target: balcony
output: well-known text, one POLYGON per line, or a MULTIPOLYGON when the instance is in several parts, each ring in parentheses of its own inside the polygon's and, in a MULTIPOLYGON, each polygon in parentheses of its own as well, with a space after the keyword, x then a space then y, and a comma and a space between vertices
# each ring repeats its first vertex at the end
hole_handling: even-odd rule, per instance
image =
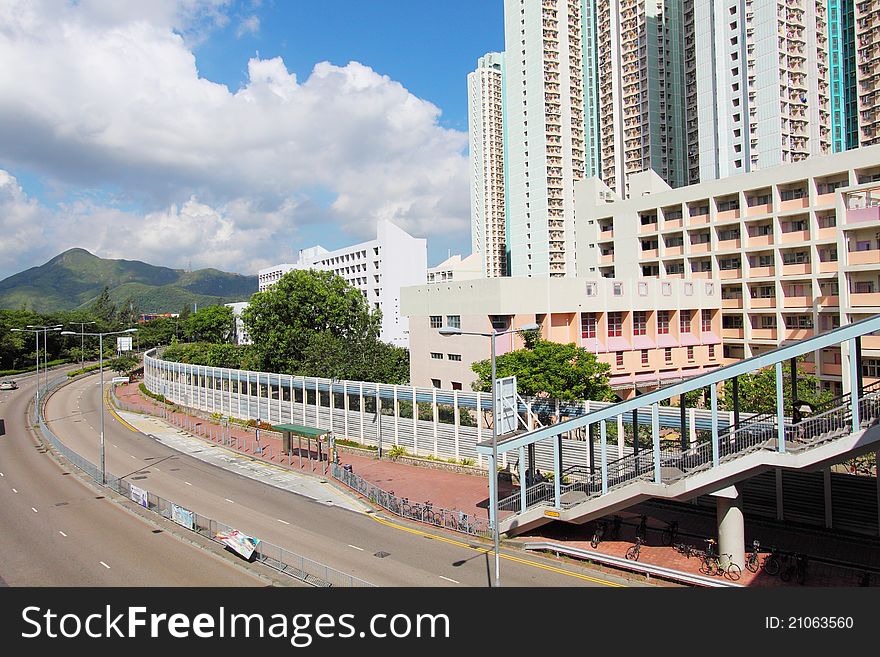
POLYGON ((785 339, 790 340, 801 340, 806 339, 813 336, 814 332, 812 328, 793 328, 785 330, 785 339))
MULTIPOLYGON (((738 220, 740 217, 740 209, 730 209, 732 210, 719 211, 716 216, 716 223, 720 223, 738 220)), ((694 223, 693 221, 690 223, 694 223)))
POLYGON ((880 250, 872 250, 850 251, 847 257, 848 265, 856 265, 871 264, 873 265, 880 264, 880 250))
POLYGON ((690 216, 689 221, 689 225, 694 225, 709 224, 709 214, 702 214, 700 215, 694 215, 690 216))
POLYGON ((830 376, 841 376, 841 370, 842 368, 840 363, 827 363, 823 361, 821 367, 823 375, 830 376))
POLYGON ((717 250, 721 251, 728 250, 736 250, 740 249, 742 243, 741 239, 726 239, 728 240, 718 241, 718 245, 717 250))
POLYGON ((719 273, 719 279, 736 279, 741 278, 741 271, 740 267, 735 269, 731 269, 721 270, 719 273))
POLYGON ((809 296, 784 296, 784 307, 788 308, 792 307, 803 308, 807 308, 812 307, 812 298, 809 296))
POLYGON ((820 296, 816 299, 817 303, 820 308, 839 308, 839 295, 826 295, 824 296, 820 296))
POLYGON ((809 240, 810 238, 808 230, 795 230, 797 231, 783 232, 781 242, 784 243, 801 243, 809 240))
POLYGON ((772 233, 767 235, 757 235, 748 237, 748 247, 765 246, 771 246, 773 243, 773 237, 772 233))
POLYGON ((816 206, 834 206, 836 201, 836 195, 833 191, 832 193, 818 194, 816 198, 816 206))
POLYGON ((775 275, 775 267, 771 266, 755 266, 749 268, 749 277, 770 277, 775 275))
POLYGON ((614 254, 608 254, 606 255, 600 255, 599 260, 599 265, 610 265, 614 263, 614 254))
POLYGON ((776 307, 776 297, 757 297, 750 299, 750 307, 754 309, 761 308, 761 309, 772 308, 776 307))
POLYGON ((752 328, 752 338, 760 340, 777 340, 777 328, 752 328))
POLYGON ((665 256, 678 256, 683 254, 683 247, 680 245, 676 246, 668 247, 665 248, 665 256))
POLYGON ((872 335, 866 335, 861 337, 861 342, 863 350, 880 350, 880 336, 872 335))
POLYGON ((880 293, 850 293, 850 305, 853 307, 876 307, 880 306, 880 293))
POLYGON ((861 223, 876 222, 880 221, 880 206, 873 206, 864 208, 850 209, 846 210, 845 219, 845 224, 856 224, 861 223))
POLYGON ((712 277, 712 271, 692 271, 691 276, 694 279, 708 279, 712 277))
POLYGON ((769 203, 764 204, 758 204, 749 206, 747 210, 747 215, 748 217, 771 213, 772 209, 772 205, 769 203))
POLYGON ((830 239, 835 239, 837 235, 837 227, 830 227, 828 228, 819 228, 817 232, 817 239, 821 240, 830 239))
POLYGON ((640 259, 654 258, 658 258, 658 249, 650 249, 641 251, 640 259))
POLYGON ((652 222, 654 223, 641 224, 639 229, 639 233, 649 233, 657 231, 657 222, 652 222))
POLYGON ((722 328, 722 339, 744 339, 744 328, 722 328))
POLYGON ((734 298, 723 298, 721 302, 721 309, 743 309, 743 299, 740 297, 736 297, 734 298))
POLYGON ((805 196, 801 198, 786 200, 780 202, 780 211, 796 210, 805 208, 809 206, 809 199, 805 196))
POLYGON ((664 229, 682 228, 683 222, 681 218, 677 218, 675 219, 668 219, 664 220, 663 225, 664 229))
POLYGON ((809 274, 811 267, 810 263, 795 263, 793 264, 783 264, 782 271, 783 276, 809 274))
POLYGON ((838 261, 820 261, 818 267, 818 273, 836 273, 838 270, 838 261))

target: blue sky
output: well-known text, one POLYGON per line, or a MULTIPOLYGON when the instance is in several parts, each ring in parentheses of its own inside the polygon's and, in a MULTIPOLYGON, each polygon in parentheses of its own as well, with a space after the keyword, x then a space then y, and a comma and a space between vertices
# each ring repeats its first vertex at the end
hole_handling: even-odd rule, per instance
POLYGON ((0 278, 40 263, 70 247, 83 247, 103 257, 135 259, 172 267, 209 266, 252 274, 260 267, 295 259, 297 250, 319 243, 330 249, 374 237, 376 218, 388 217, 413 234, 428 239, 430 264, 470 250, 467 160, 467 76, 483 53, 503 48, 503 0, 392 1, 164 0, 133 4, 116 0, 0 0, 0 124, 0 278))

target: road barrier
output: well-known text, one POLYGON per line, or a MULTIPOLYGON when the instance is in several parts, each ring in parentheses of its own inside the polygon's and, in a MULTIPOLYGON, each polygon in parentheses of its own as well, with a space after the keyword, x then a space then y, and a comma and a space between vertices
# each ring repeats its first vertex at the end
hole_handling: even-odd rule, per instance
MULTIPOLYGON (((291 551, 260 540, 248 561, 257 561, 275 569, 279 572, 314 586, 334 587, 373 587, 373 584, 291 551)), ((132 485, 126 479, 105 472, 106 487, 129 499, 136 497, 141 506, 218 543, 227 545, 217 538, 217 534, 234 531, 232 527, 211 518, 199 514, 149 491, 145 491, 135 486, 135 496, 132 495, 132 485)), ((41 390, 39 407, 34 406, 33 422, 53 449, 99 485, 102 478, 100 469, 64 444, 47 426, 42 408, 49 394, 70 380, 65 376, 54 379, 41 390)))

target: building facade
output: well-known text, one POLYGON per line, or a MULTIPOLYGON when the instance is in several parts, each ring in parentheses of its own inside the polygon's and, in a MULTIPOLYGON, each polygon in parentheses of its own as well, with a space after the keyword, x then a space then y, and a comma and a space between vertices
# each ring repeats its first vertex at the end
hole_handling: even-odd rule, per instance
POLYGON ((400 291, 402 287, 424 284, 427 278, 427 245, 425 239, 413 237, 388 220, 380 220, 377 224, 377 239, 330 251, 318 245, 301 251, 297 263, 280 265, 260 270, 259 275, 260 292, 278 280, 283 274, 295 269, 311 269, 334 272, 360 291, 374 308, 383 312, 380 339, 396 346, 408 347, 408 330, 406 318, 400 315, 400 291))
MULTIPOLYGON (((586 274, 626 280, 716 280, 720 283, 724 356, 728 362, 756 355, 778 346, 880 312, 880 146, 869 146, 800 162, 672 190, 646 172, 637 176, 634 183, 647 193, 609 202, 602 182, 593 178, 578 185, 578 222, 579 260, 586 274)), ((818 353, 808 366, 830 385, 839 383, 847 353, 818 353)), ((864 364, 880 364, 880 344, 873 338, 864 338, 864 364)))
POLYGON ((469 159, 471 170, 471 223, 472 253, 481 255, 483 275, 487 277, 507 275, 507 246, 505 212, 503 92, 503 55, 499 53, 488 53, 479 59, 476 70, 468 74, 469 159))
MULTIPOLYGON (((543 277, 509 277, 410 287, 402 291, 402 312, 409 317, 411 382, 416 385, 468 390, 476 378, 470 364, 491 357, 490 337, 465 335, 443 336, 437 330, 446 325, 470 332, 489 333, 537 323, 545 339, 561 343, 573 343, 598 355, 599 360, 610 364, 610 385, 622 398, 707 371, 722 364, 721 341, 720 285, 715 280, 685 281, 582 279, 570 277, 560 280, 543 277)), ((509 334, 496 338, 496 354, 501 355, 524 345, 519 334, 509 334)))
POLYGON ((483 259, 480 254, 475 253, 463 258, 460 254, 452 255, 438 265, 427 270, 427 284, 477 279, 485 277, 482 267, 483 259))

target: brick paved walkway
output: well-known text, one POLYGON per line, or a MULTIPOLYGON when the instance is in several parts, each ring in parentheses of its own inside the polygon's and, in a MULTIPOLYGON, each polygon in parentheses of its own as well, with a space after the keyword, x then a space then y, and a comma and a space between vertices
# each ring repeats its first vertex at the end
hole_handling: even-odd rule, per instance
MULTIPOLYGON (((488 481, 484 477, 412 465, 385 459, 381 460, 350 453, 340 453, 340 463, 351 465, 354 473, 377 487, 416 502, 430 501, 434 507, 457 510, 483 518, 488 517, 488 481)), ((621 534, 617 539, 603 541, 595 551, 622 557, 633 543, 641 513, 648 516, 648 532, 639 561, 663 566, 677 570, 699 574, 700 559, 693 557, 688 559, 670 546, 661 545, 661 533, 668 520, 677 520, 679 524, 679 542, 688 543, 698 549, 705 549, 705 538, 716 535, 715 517, 698 513, 686 513, 643 503, 618 514, 622 520, 621 534)), ((871 577, 871 585, 880 585, 880 539, 837 537, 825 532, 746 520, 746 545, 756 538, 765 547, 775 546, 786 551, 808 553, 812 556, 859 564, 879 571, 871 577)), ((525 535, 509 539, 512 544, 541 540, 551 540, 589 550, 595 524, 591 522, 581 526, 558 523, 543 526, 525 535)), ((263 452, 257 454, 254 430, 231 424, 228 431, 230 436, 240 442, 243 454, 286 466, 289 458, 281 453, 281 441, 263 433, 260 442, 263 452)), ((809 565, 806 586, 857 586, 863 570, 829 565, 814 560, 809 565)), ((129 409, 160 416, 164 413, 160 405, 139 393, 137 382, 116 388, 116 395, 129 409)), ((188 424, 192 433, 218 442, 224 429, 209 419, 191 417, 179 412, 168 418, 177 425, 188 424)), ((785 582, 778 576, 751 573, 743 568, 739 584, 750 586, 797 586, 796 581, 785 582)), ((313 442, 310 463, 304 447, 301 468, 296 446, 290 468, 321 474, 322 465, 317 462, 317 452, 313 442)), ((501 482, 498 494, 503 497, 515 490, 509 482, 501 482)))

